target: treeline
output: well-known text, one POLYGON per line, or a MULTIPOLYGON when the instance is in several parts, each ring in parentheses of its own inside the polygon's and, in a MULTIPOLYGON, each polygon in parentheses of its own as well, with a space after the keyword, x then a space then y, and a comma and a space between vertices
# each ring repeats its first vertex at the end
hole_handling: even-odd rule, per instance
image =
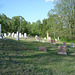
POLYGON ((13 19, 11 19, 4 14, 0 14, 0 24, 2 24, 2 31, 3 33, 12 32, 10 33, 20 31, 22 33, 27 33, 29 35, 33 35, 33 36, 37 35, 42 37, 46 37, 47 32, 49 32, 49 36, 51 36, 53 38, 58 38, 56 37, 64 38, 70 40, 74 40, 75 38, 75 0, 67 0, 69 1, 63 0, 57 0, 59 1, 55 1, 55 5, 56 4, 54 9, 50 10, 48 13, 48 18, 43 20, 42 19, 42 23, 40 20, 38 20, 35 22, 31 23, 27 21, 21 16, 15 16, 11 18, 13 19))

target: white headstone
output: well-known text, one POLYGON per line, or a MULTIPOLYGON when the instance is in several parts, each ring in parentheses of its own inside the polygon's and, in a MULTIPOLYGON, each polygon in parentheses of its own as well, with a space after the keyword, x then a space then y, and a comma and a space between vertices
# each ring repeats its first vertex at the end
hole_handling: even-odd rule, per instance
POLYGON ((46 37, 43 39, 46 40, 46 37))
POLYGON ((20 32, 19 35, 20 39, 22 36, 20 32))
POLYGON ((59 41, 59 36, 58 39, 59 41))
POLYGON ((57 41, 57 39, 54 40, 57 41))
POLYGON ((24 35, 25 39, 27 36, 25 32, 24 35))
POLYGON ((11 35, 12 39, 14 36, 14 31, 11 35))
POLYGON ((4 37, 6 37, 6 33, 4 33, 4 37))
POLYGON ((14 38, 16 38, 16 35, 18 34, 14 34, 14 38))
POLYGON ((35 37, 36 41, 40 41, 38 36, 36 35, 35 37))
POLYGON ((51 37, 49 37, 49 41, 51 41, 51 37))
POLYGON ((8 37, 12 34, 8 32, 8 37))

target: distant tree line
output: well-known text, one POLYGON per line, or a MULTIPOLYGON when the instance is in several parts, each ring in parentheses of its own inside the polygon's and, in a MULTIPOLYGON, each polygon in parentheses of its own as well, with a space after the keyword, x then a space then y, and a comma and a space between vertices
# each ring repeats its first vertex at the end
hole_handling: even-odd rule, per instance
POLYGON ((59 1, 55 1, 55 8, 49 11, 48 14, 48 18, 43 20, 42 22, 39 20, 38 20, 35 22, 29 23, 31 22, 26 21, 22 16, 15 16, 11 18, 13 19, 11 19, 4 14, 0 14, 0 24, 2 24, 2 31, 3 33, 12 32, 10 33, 20 31, 22 33, 27 33, 29 35, 33 35, 33 36, 37 35, 42 37, 46 37, 47 32, 49 32, 49 36, 53 37, 51 38, 56 38, 58 37, 67 39, 72 40, 74 40, 75 38, 75 0, 57 0, 59 1))

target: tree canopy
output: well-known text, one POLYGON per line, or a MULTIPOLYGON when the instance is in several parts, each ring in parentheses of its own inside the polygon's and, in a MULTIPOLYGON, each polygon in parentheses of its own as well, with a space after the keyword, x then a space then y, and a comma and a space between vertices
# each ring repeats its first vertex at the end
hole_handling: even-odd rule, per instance
POLYGON ((3 33, 12 32, 10 33, 14 32, 16 33, 18 31, 22 33, 26 33, 30 35, 34 35, 32 36, 37 35, 42 37, 46 37, 47 31, 52 38, 56 38, 58 37, 68 39, 70 40, 75 39, 75 0, 58 0, 56 1, 55 2, 55 8, 49 11, 48 13, 48 17, 47 19, 43 19, 42 22, 39 20, 38 20, 35 22, 31 23, 27 21, 21 16, 13 16, 12 19, 11 19, 4 14, 0 14, 0 24, 2 24, 2 33, 3 33))

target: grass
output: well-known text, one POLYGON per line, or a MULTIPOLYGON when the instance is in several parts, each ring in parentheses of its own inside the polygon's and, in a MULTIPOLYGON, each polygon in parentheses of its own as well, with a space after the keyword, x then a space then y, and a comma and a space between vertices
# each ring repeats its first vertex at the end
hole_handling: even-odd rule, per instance
POLYGON ((44 43, 40 42, 35 42, 34 38, 29 38, 27 39, 21 38, 20 41, 16 41, 15 39, 0 39, 0 75, 75 75, 75 48, 70 48, 70 44, 68 44, 66 49, 68 54, 66 55, 59 55, 57 54, 58 46, 61 44, 57 43, 56 45, 53 45, 48 42, 44 43), (39 51, 39 49, 37 49, 41 46, 45 46, 47 48, 47 52, 39 51))

